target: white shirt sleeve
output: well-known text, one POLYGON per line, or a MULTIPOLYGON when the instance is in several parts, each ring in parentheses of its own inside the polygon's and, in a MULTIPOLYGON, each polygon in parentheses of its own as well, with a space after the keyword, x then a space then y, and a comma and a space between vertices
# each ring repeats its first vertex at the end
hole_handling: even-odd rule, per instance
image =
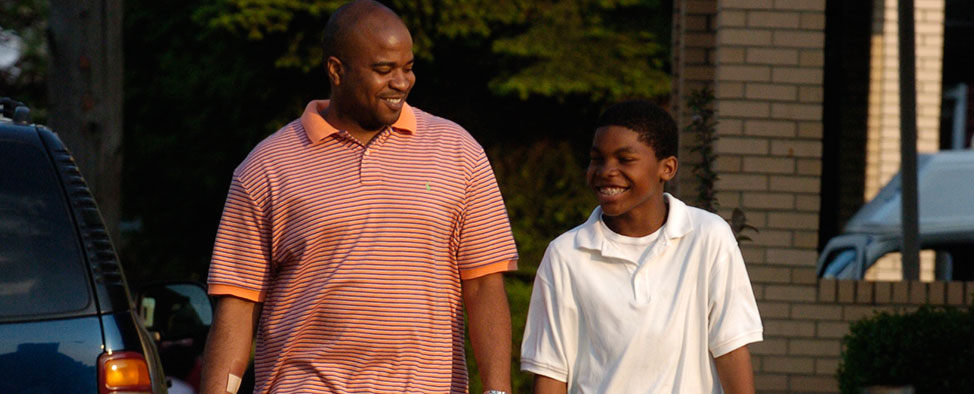
POLYGON ((733 234, 726 225, 713 229, 715 240, 719 245, 715 261, 710 271, 709 290, 708 337, 710 350, 714 358, 719 357, 743 346, 763 339, 763 328, 751 285, 741 253, 733 234))
POLYGON ((573 344, 573 338, 577 336, 577 308, 567 306, 572 302, 563 298, 564 294, 559 294, 551 260, 558 258, 549 245, 535 278, 521 350, 521 370, 530 372, 564 382, 568 382, 569 372, 569 358, 566 344, 573 344))

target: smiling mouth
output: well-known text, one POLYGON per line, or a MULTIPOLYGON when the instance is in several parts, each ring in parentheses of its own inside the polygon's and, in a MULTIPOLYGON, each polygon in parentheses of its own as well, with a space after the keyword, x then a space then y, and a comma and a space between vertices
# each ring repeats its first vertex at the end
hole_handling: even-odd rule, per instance
POLYGON ((403 102, 403 98, 384 98, 383 100, 393 104, 399 104, 403 102))
POLYGON ((614 196, 625 192, 629 188, 619 187, 599 187, 595 190, 601 195, 610 196, 614 196))

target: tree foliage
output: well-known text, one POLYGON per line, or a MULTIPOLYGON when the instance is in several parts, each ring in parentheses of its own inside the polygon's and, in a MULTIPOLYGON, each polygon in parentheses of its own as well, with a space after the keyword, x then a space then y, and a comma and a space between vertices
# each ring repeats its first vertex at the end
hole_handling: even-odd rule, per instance
MULTIPOLYGON (((438 53, 436 46, 457 42, 485 48, 480 59, 496 66, 489 85, 493 93, 526 99, 531 96, 556 97, 583 95, 595 101, 614 101, 624 98, 638 97, 649 98, 662 96, 669 91, 669 80, 666 71, 669 14, 659 0, 590 0, 566 1, 485 0, 392 0, 387 4, 399 13, 412 31, 417 55, 428 62, 448 54, 438 53)), ((206 20, 209 26, 258 40, 273 36, 284 36, 286 43, 275 59, 278 67, 293 67, 308 73, 321 65, 320 33, 324 18, 346 1, 338 0, 299 1, 295 0, 227 0, 198 10, 197 16, 206 20)))
POLYGON ((10 1, 0 1, 0 44, 11 49, 16 46, 20 51, 19 59, 9 67, 0 69, 0 95, 14 98, 25 103, 31 108, 33 121, 43 122, 46 117, 47 96, 46 75, 48 68, 49 55, 46 40, 48 0, 12 0, 10 1))

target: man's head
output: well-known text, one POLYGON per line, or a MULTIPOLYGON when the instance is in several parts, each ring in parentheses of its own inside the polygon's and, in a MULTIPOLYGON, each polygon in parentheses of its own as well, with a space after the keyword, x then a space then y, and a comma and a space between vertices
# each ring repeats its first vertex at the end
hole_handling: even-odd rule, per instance
POLYGON ((341 6, 328 20, 323 39, 324 62, 331 86, 330 118, 339 121, 341 127, 373 132, 393 123, 398 119, 407 96, 415 82, 413 71, 412 39, 402 20, 390 9, 374 1, 368 0, 357 0, 341 6))
POLYGON ((678 140, 675 122, 665 110, 649 102, 638 100, 616 104, 607 109, 599 118, 590 154, 591 158, 587 173, 587 182, 594 190, 605 215, 612 217, 621 216, 643 217, 661 204, 664 184, 675 176, 678 165, 676 156, 678 140))

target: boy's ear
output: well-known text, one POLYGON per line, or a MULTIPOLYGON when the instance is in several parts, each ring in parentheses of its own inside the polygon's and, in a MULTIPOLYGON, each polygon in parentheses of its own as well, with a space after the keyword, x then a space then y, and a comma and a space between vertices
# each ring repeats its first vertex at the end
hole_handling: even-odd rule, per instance
POLYGON ((675 176, 677 172, 679 164, 677 158, 674 156, 669 156, 659 161, 658 171, 658 175, 661 181, 666 182, 672 180, 675 176))

